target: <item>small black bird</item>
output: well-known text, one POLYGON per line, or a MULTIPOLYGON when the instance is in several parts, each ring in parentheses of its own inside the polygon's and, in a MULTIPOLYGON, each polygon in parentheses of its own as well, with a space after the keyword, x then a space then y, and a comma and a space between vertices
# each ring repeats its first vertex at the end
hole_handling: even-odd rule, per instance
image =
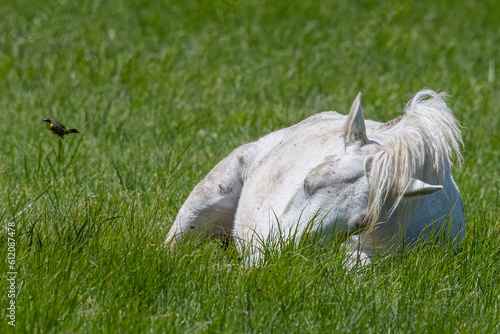
POLYGON ((46 124, 46 128, 53 133, 58 135, 63 139, 65 138, 62 136, 72 133, 79 133, 79 131, 75 129, 66 129, 66 127, 57 121, 52 119, 46 118, 42 119, 46 124))

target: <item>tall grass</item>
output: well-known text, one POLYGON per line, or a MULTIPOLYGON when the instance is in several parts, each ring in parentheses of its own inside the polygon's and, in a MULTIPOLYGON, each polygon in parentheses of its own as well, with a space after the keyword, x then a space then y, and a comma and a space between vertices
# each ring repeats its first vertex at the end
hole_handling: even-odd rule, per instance
POLYGON ((485 333, 500 332, 500 143, 499 28, 500 6, 495 2, 401 1, 396 4, 382 1, 142 1, 4 1, 0 5, 0 216, 2 226, 15 222, 17 276, 16 327, 8 326, 7 233, 1 232, 0 332, 52 333, 219 332, 410 332, 485 333), (218 241, 188 242, 172 255, 161 246, 177 211, 195 184, 221 159, 235 147, 326 109, 346 113, 357 92, 362 91, 365 118, 384 121, 394 118, 416 91, 425 87, 449 92, 448 102, 464 128, 464 164, 453 171, 464 198, 468 231, 461 250, 425 245, 396 258, 382 258, 360 270, 349 271, 342 266, 345 257, 335 244, 301 243, 298 247, 286 246, 279 256, 270 254, 264 264, 249 270, 233 246, 218 241), (47 132, 41 119, 51 117, 81 132, 62 139, 47 132))

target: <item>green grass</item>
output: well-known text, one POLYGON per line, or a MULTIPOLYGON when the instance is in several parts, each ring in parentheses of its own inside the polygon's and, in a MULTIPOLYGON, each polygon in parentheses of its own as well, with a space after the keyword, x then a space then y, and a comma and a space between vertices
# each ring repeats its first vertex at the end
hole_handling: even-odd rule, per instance
POLYGON ((494 1, 401 1, 396 4, 384 1, 119 1, 50 1, 3 0, 0 5, 0 215, 2 227, 14 221, 17 269, 16 328, 8 326, 7 229, 0 234, 0 332, 38 333, 235 332, 491 333, 500 331, 500 33, 498 22, 500 4, 494 1), (171 255, 161 247, 173 219, 192 188, 221 159, 235 147, 326 109, 346 113, 357 92, 362 91, 365 118, 384 121, 394 118, 416 91, 424 87, 450 93, 448 101, 462 125, 465 144, 463 165, 454 172, 464 199, 468 232, 461 251, 426 245, 395 259, 381 259, 358 271, 345 271, 339 247, 306 243, 298 248, 286 247, 281 256, 271 256, 266 264, 248 271, 231 245, 225 249, 218 240, 187 245, 171 255), (41 119, 52 117, 81 132, 61 140, 47 131, 41 119))

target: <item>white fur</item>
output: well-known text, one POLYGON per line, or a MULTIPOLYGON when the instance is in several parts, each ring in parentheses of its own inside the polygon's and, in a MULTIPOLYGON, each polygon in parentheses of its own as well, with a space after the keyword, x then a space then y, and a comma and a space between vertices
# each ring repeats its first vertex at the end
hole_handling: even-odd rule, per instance
POLYGON ((237 240, 240 248, 245 247, 253 253, 252 262, 259 258, 259 251, 264 243, 274 242, 276 237, 284 239, 299 238, 305 233, 314 233, 326 238, 337 236, 345 238, 344 245, 350 253, 349 266, 359 257, 364 263, 381 250, 398 249, 402 242, 411 243, 422 239, 435 238, 442 229, 448 239, 457 242, 465 232, 465 220, 461 197, 450 172, 452 157, 460 158, 461 135, 457 122, 443 100, 443 96, 428 89, 417 93, 408 104, 404 114, 398 118, 385 124, 363 119, 359 93, 348 116, 332 112, 318 113, 293 126, 271 133, 255 142, 241 146, 220 162, 194 189, 182 207, 167 237, 166 244, 173 248, 182 238, 194 232, 206 236, 229 234, 237 240))

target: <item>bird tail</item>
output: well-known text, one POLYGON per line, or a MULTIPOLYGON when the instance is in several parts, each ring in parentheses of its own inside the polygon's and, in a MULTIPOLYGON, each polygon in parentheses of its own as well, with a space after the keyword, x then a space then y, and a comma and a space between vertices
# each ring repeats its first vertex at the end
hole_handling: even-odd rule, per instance
POLYGON ((79 133, 79 131, 75 129, 71 129, 70 128, 69 133, 79 133))

